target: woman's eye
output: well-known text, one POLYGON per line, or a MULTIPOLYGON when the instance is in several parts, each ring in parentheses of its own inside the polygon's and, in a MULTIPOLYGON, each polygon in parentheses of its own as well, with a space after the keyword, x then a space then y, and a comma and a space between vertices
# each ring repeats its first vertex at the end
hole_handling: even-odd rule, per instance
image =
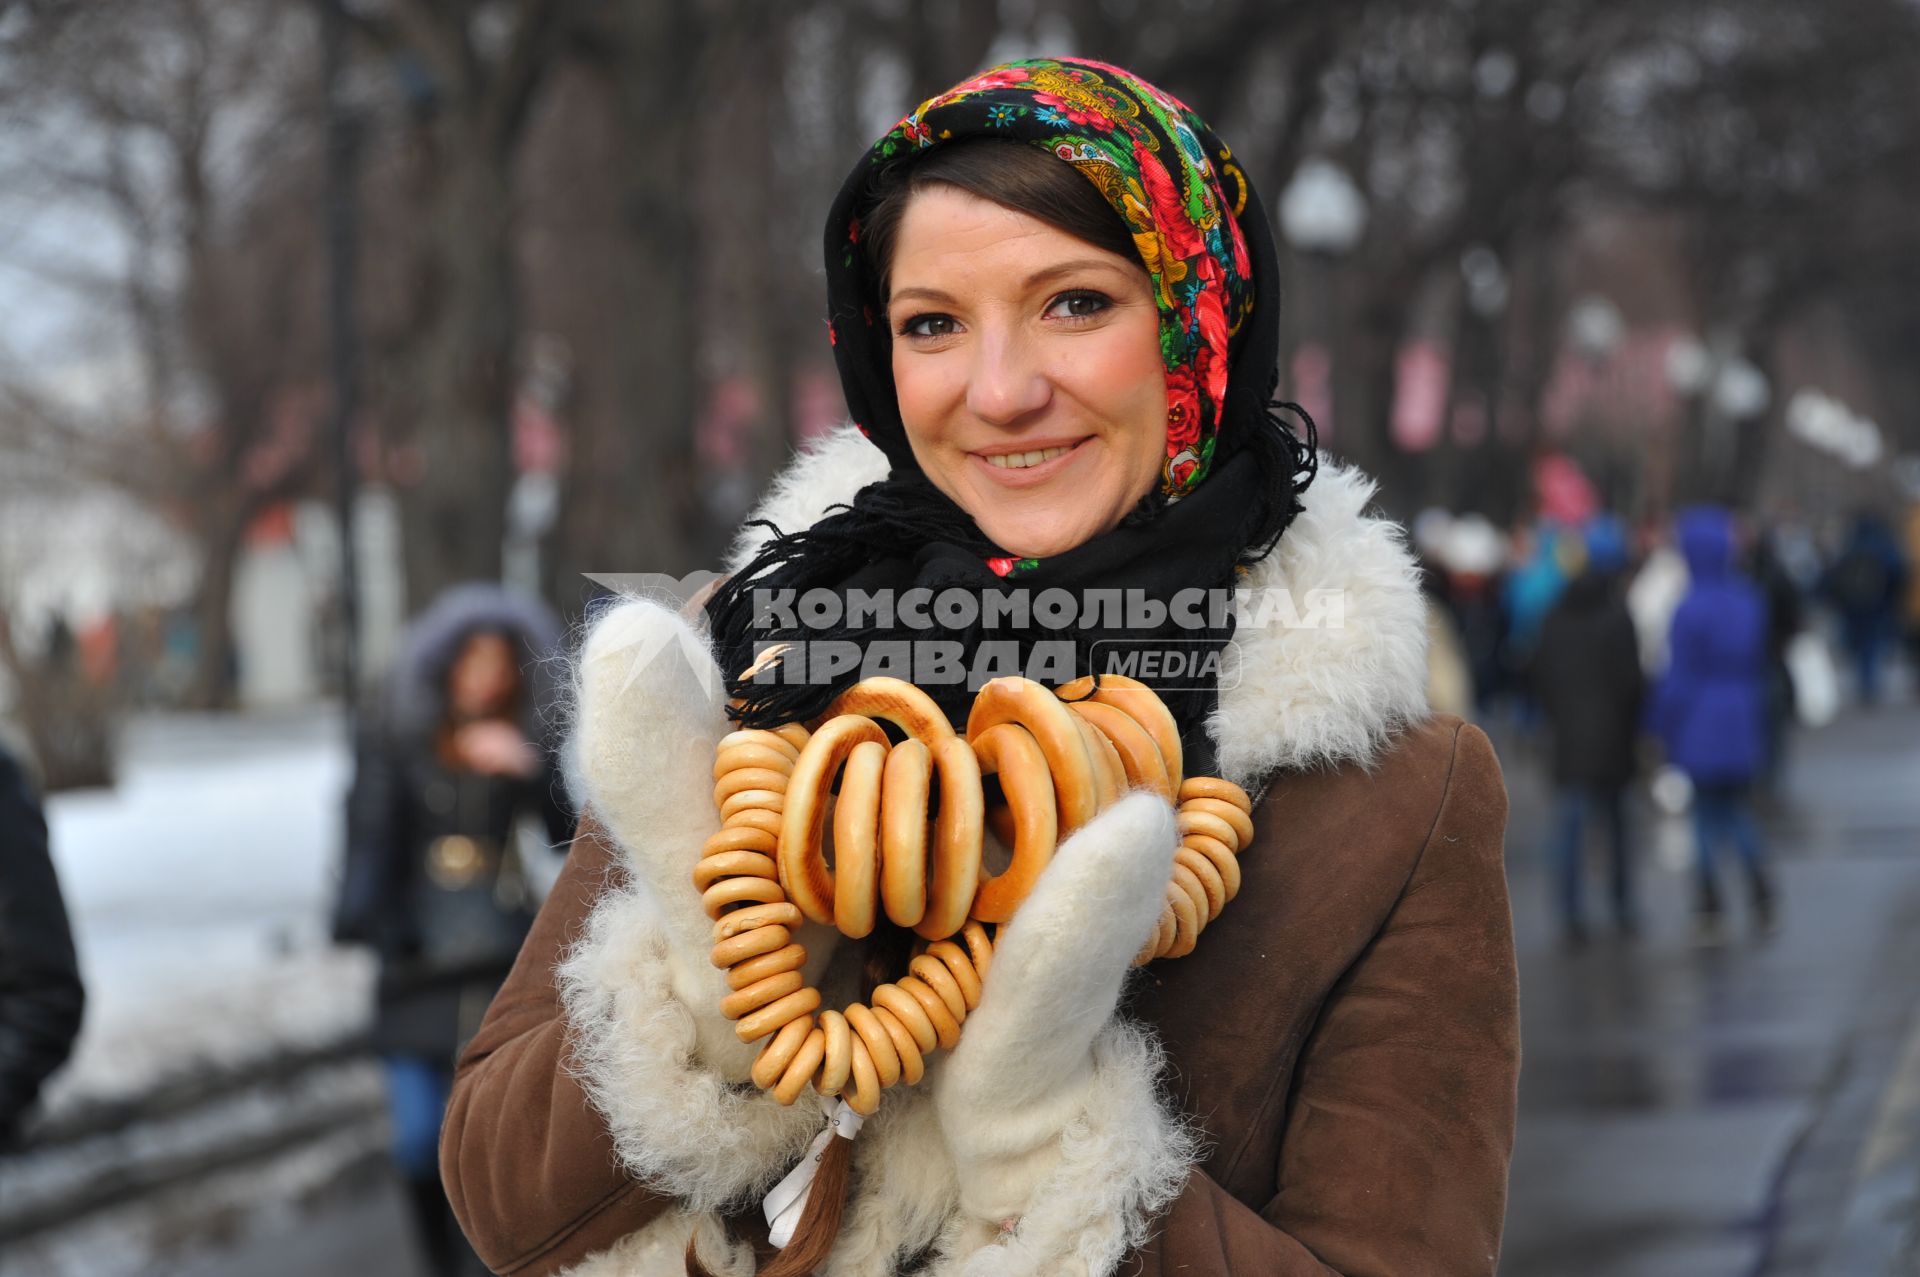
POLYGON ((918 337, 940 337, 948 335, 957 330, 957 325, 951 316, 940 314, 921 314, 909 318, 899 327, 900 335, 918 337))
POLYGON ((1105 295, 1091 290, 1075 290, 1061 295, 1053 301, 1047 312, 1050 317, 1072 319, 1092 318, 1113 305, 1111 299, 1105 295))

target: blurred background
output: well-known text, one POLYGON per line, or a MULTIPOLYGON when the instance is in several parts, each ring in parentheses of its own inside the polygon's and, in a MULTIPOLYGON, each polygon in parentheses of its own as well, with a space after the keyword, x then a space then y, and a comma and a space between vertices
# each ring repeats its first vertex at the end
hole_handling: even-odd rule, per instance
POLYGON ((1523 1112, 1503 1273, 1920 1273, 1920 704, 1920 216, 1920 8, 1910 0, 1011 0, 921 7, 906 0, 0 0, 0 741, 23 769, 2 774, 0 985, 1 1045, 0 1274, 460 1272, 432 1194, 435 1079, 553 873, 567 817, 552 808, 543 659, 598 590, 585 574, 708 568, 772 472, 843 412, 825 333, 819 242, 828 201, 862 150, 922 98, 999 59, 1062 52, 1121 63, 1189 101, 1228 139, 1270 208, 1285 249, 1284 393, 1313 412, 1325 447, 1379 475, 1381 507, 1409 524, 1432 598, 1435 703, 1480 721, 1499 744, 1514 800, 1508 848, 1525 997, 1523 1112), (1689 686, 1744 678, 1754 713, 1688 709, 1689 686), (435 904, 381 896, 399 862, 423 865, 435 904))

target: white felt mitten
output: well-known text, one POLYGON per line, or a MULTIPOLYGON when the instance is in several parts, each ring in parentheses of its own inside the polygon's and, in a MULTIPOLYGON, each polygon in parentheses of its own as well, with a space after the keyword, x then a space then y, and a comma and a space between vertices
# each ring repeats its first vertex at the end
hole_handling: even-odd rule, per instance
MULTIPOLYGON (((692 882, 692 869, 720 821, 712 799, 715 745, 729 731, 723 682, 704 635, 667 607, 633 599, 616 606, 594 623, 578 660, 574 730, 566 759, 576 798, 593 812, 614 842, 630 881, 603 894, 583 935, 559 973, 583 1083, 610 1124, 618 1151, 635 1172, 701 1209, 737 1197, 779 1177, 821 1123, 817 1108, 784 1108, 746 1081, 757 1047, 742 1042, 717 1007, 729 991, 724 973, 711 965, 712 927, 692 882)), ((814 977, 829 948, 821 935, 807 935, 814 977)))
POLYGON ((1106 1273, 1144 1235, 1149 1217, 1179 1190, 1192 1154, 1183 1125, 1161 1108, 1154 1086, 1160 1059, 1152 1039, 1114 1014, 1124 978, 1160 917, 1178 839, 1173 809, 1156 795, 1136 792, 1069 836, 997 942, 979 1005, 966 1019, 960 1043, 932 1078, 939 1121, 958 1176, 962 1217, 942 1271, 1106 1273))

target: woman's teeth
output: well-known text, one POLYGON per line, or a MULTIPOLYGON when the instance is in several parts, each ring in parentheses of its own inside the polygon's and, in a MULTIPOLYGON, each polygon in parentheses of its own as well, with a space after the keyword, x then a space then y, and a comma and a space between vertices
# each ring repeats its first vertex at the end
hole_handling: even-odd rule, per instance
POLYGON ((1071 450, 1067 445, 1013 454, 994 454, 986 457, 988 463, 998 468, 1028 468, 1062 455, 1071 450))

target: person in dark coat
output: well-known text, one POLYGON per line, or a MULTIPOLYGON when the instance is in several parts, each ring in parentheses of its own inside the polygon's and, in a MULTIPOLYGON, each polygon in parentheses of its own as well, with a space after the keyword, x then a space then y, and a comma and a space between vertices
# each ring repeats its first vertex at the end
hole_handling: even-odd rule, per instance
POLYGON ((1874 705, 1880 700, 1881 671, 1887 649, 1897 636, 1899 607, 1906 590, 1909 568, 1892 531, 1884 521, 1870 512, 1857 515, 1845 545, 1824 576, 1821 589, 1838 614, 1845 646, 1854 667, 1859 698, 1863 704, 1874 705))
POLYGON ((1669 665, 1655 700, 1653 724, 1671 763, 1687 774, 1693 785, 1698 878, 1697 923, 1701 940, 1717 940, 1722 932, 1721 899, 1714 868, 1716 847, 1730 842, 1747 872, 1756 924, 1763 932, 1773 926, 1775 897, 1753 806, 1752 786, 1766 759, 1768 610, 1761 589, 1735 568, 1735 540, 1732 516, 1717 507, 1698 507, 1684 512, 1677 523, 1677 539, 1692 576, 1690 586, 1672 621, 1669 665))
POLYGON ((459 1233, 440 1182, 436 1147, 456 1059, 510 968, 538 908, 529 860, 567 842, 572 827, 543 727, 551 696, 547 675, 559 641, 558 625, 542 605, 494 586, 468 584, 444 594, 413 624, 392 676, 385 714, 361 743, 349 805, 347 863, 335 925, 336 939, 373 945, 381 960, 373 1043, 386 1065, 396 1164, 406 1182, 430 1262, 437 1273, 475 1272, 477 1261, 459 1233))
POLYGON ((11 1145, 46 1079, 66 1061, 83 1019, 84 993, 64 903, 50 855, 48 834, 42 811, 17 760, 0 747, 0 1149, 11 1145))
POLYGON ((1584 839, 1596 820, 1606 832, 1614 923, 1624 935, 1638 931, 1625 794, 1635 769, 1635 748, 1645 687, 1635 630, 1624 601, 1622 577, 1628 563, 1626 534, 1618 520, 1602 515, 1585 528, 1585 567, 1567 586, 1543 622, 1532 667, 1533 689, 1551 734, 1552 774, 1558 793, 1552 849, 1556 893, 1564 933, 1571 944, 1585 941, 1586 929, 1583 907, 1584 839))

